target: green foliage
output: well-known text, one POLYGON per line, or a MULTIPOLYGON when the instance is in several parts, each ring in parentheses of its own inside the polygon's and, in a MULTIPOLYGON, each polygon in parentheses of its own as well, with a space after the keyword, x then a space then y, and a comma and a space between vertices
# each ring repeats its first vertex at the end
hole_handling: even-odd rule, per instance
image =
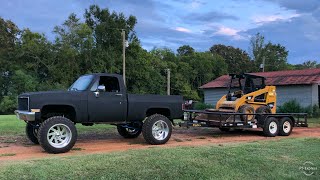
POLYGON ((312 105, 305 107, 301 106, 298 101, 294 99, 286 102, 281 106, 278 107, 277 112, 280 113, 307 113, 309 117, 320 117, 320 110, 318 106, 316 105, 310 106, 312 105))
POLYGON ((202 102, 196 102, 193 107, 195 108, 193 109, 199 110, 203 110, 211 108, 215 108, 215 106, 210 104, 206 104, 202 102))
POLYGON ((224 59, 228 66, 228 72, 231 73, 236 73, 251 72, 253 71, 252 67, 253 63, 250 58, 248 54, 244 51, 238 48, 235 48, 231 46, 227 46, 220 44, 216 45, 215 45, 210 48, 211 53, 219 55, 224 59))
POLYGON ((251 52, 255 67, 254 71, 258 71, 260 66, 263 62, 263 58, 265 58, 265 71, 277 71, 281 70, 290 69, 288 66, 287 60, 288 52, 285 47, 279 44, 273 44, 269 41, 266 45, 264 36, 259 33, 258 33, 253 37, 251 38, 250 45, 251 52))

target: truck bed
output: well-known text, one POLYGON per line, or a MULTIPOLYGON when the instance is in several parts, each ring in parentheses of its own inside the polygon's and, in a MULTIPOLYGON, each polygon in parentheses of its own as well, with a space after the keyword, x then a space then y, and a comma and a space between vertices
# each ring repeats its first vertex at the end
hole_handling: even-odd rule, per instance
POLYGON ((162 109, 165 111, 166 109, 170 111, 169 119, 182 118, 183 112, 182 107, 183 101, 183 97, 181 96, 173 95, 167 96, 169 95, 152 95, 128 94, 128 121, 135 121, 143 119, 148 109, 162 109))

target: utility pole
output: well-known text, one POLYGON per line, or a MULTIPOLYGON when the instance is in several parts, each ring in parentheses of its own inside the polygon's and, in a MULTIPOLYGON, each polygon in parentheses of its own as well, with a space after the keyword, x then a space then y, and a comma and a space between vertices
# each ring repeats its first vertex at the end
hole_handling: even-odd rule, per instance
POLYGON ((170 69, 166 69, 167 75, 167 95, 170 95, 170 69))
POLYGON ((122 35, 123 53, 122 51, 123 55, 122 53, 123 59, 123 78, 124 84, 126 87, 126 83, 125 70, 125 51, 126 47, 125 36, 125 31, 123 28, 121 33, 122 35))

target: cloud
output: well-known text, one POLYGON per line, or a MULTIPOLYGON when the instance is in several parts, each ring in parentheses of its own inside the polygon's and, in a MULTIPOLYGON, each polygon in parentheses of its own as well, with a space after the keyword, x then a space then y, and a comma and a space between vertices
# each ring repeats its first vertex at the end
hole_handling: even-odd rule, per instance
MULTIPOLYGON (((318 0, 271 0, 272 1, 287 9, 292 9, 296 10, 301 13, 307 13, 316 10, 320 5, 320 1, 318 0)), ((265 0, 265 1, 270 2, 270 0, 265 0)))
POLYGON ((288 58, 290 63, 301 63, 306 60, 310 59, 319 61, 320 53, 319 49, 320 45, 320 22, 310 14, 303 14, 303 15, 291 19, 291 21, 274 21, 249 30, 244 33, 253 35, 259 32, 264 35, 267 41, 271 41, 273 43, 279 43, 284 46, 289 50, 289 54, 288 58))
POLYGON ((261 15, 255 16, 252 18, 253 22, 257 24, 257 25, 261 25, 272 22, 279 21, 289 21, 293 18, 301 16, 300 14, 294 13, 296 14, 282 15, 261 15))
POLYGON ((177 27, 173 29, 180 32, 191 33, 192 31, 186 28, 181 27, 177 27))
POLYGON ((233 15, 220 12, 212 11, 211 12, 203 13, 191 13, 183 18, 187 23, 198 23, 215 22, 219 22, 225 20, 238 20, 238 18, 237 17, 233 15))

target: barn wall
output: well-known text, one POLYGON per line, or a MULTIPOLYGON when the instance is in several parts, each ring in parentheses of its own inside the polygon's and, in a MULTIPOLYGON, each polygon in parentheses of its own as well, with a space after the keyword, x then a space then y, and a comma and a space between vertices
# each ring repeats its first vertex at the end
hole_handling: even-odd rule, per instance
MULTIPOLYGON (((277 94, 277 106, 281 106, 284 102, 295 99, 303 106, 307 106, 315 104, 318 104, 318 86, 316 85, 303 85, 305 86, 297 85, 293 85, 291 86, 277 86, 276 90, 277 94)), ((215 105, 218 100, 224 95, 228 92, 227 88, 215 88, 213 89, 204 89, 204 99, 205 103, 215 105)))
POLYGON ((227 94, 228 90, 228 88, 216 88, 212 89, 204 89, 204 101, 207 105, 208 104, 216 105, 217 101, 221 99, 222 96, 227 94))
POLYGON ((276 87, 277 97, 277 106, 281 106, 284 103, 290 100, 296 99, 299 103, 301 105, 305 107, 313 104, 313 90, 312 85, 292 85, 290 86, 278 86, 276 87))

